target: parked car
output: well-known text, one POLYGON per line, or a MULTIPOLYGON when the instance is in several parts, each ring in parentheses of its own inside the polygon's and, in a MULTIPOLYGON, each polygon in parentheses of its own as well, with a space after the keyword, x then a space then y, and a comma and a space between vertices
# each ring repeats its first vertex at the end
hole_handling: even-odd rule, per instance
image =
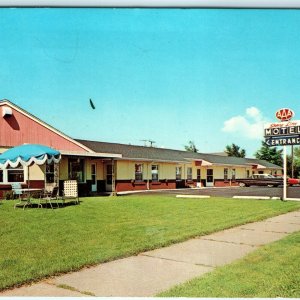
MULTIPOLYGON (((300 184, 300 179, 294 178, 288 178, 287 181, 287 183, 289 186, 298 185, 300 184)), ((282 176, 278 176, 277 178, 281 178, 283 181, 283 177, 282 176)))
POLYGON ((290 186, 295 185, 299 185, 300 183, 300 179, 292 178, 288 178, 288 185, 290 186))
MULTIPOLYGON (((263 186, 276 187, 280 185, 283 185, 283 177, 281 176, 275 176, 268 174, 253 174, 251 177, 242 179, 237 179, 237 181, 241 187, 257 185, 258 186, 263 186)), ((286 183, 290 186, 295 185, 299 185, 300 183, 300 179, 292 178, 288 178, 286 183)))
POLYGON ((274 186, 276 187, 280 185, 283 185, 283 178, 272 176, 274 175, 266 174, 254 174, 248 178, 241 179, 237 179, 237 181, 241 187, 256 185, 259 186, 270 186, 270 187, 274 186))

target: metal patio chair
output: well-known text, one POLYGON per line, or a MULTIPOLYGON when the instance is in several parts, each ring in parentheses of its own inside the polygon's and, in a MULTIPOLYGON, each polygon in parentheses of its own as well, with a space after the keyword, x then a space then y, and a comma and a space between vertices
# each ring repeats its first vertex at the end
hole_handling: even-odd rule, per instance
POLYGON ((24 196, 25 196, 23 192, 22 193, 22 188, 21 183, 16 182, 11 184, 13 196, 13 198, 15 202, 14 208, 15 208, 19 205, 22 205, 23 207, 22 200, 24 200, 24 196))
POLYGON ((58 186, 56 186, 49 192, 50 191, 45 191, 40 199, 40 204, 42 205, 43 202, 47 204, 49 203, 51 208, 52 209, 53 209, 52 202, 55 201, 56 201, 57 207, 59 207, 59 203, 58 202, 59 198, 58 193, 59 193, 59 189, 58 186))

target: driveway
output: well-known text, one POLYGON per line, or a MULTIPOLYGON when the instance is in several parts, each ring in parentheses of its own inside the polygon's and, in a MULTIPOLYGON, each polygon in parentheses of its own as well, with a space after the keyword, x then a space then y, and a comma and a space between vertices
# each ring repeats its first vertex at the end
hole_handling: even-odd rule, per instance
MULTIPOLYGON (((226 197, 231 198, 234 196, 260 196, 279 197, 283 197, 283 187, 266 187, 253 186, 249 187, 237 187, 215 188, 186 189, 167 190, 161 191, 148 191, 144 194, 153 194, 151 193, 160 194, 172 194, 177 195, 181 194, 198 195, 208 195, 214 197, 226 197)), ((295 186, 291 187, 288 187, 287 194, 287 198, 300 198, 300 186, 295 186)))

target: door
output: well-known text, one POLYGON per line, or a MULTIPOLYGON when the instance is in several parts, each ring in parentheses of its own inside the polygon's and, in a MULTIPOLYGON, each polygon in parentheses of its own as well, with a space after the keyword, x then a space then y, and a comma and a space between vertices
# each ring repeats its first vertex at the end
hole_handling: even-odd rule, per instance
POLYGON ((91 164, 91 182, 92 180, 91 186, 91 190, 92 192, 96 192, 97 190, 97 179, 95 178, 97 178, 96 174, 97 176, 96 171, 97 173, 96 168, 96 163, 92 163, 94 164, 91 164))
POLYGON ((112 185, 113 169, 113 165, 111 164, 107 164, 106 167, 106 183, 105 181, 106 187, 106 191, 111 192, 112 190, 112 185))
POLYGON ((213 170, 214 169, 207 169, 207 176, 206 185, 207 187, 211 187, 214 186, 213 170))
POLYGON ((201 187, 201 169, 197 169, 197 187, 201 187))

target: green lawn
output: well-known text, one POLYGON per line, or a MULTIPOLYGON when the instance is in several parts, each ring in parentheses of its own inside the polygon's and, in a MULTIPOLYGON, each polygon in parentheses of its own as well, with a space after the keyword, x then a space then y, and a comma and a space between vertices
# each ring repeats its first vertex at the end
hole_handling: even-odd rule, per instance
POLYGON ((90 265, 136 254, 142 251, 156 248, 187 239, 194 236, 202 235, 241 224, 261 219, 300 208, 300 202, 292 202, 252 200, 239 200, 217 198, 205 199, 178 199, 173 196, 141 196, 83 198, 81 204, 53 210, 32 208, 13 210, 13 201, 4 201, 0 206, 1 225, 0 230, 0 290, 9 287, 36 280, 51 275, 78 269, 86 265, 90 265))
POLYGON ((213 297, 248 298, 252 297, 261 298, 274 298, 278 297, 285 298, 300 298, 300 231, 281 240, 263 247, 250 254, 243 259, 235 263, 217 269, 213 272, 206 275, 200 278, 193 279, 187 283, 180 285, 167 292, 162 293, 158 296, 175 297, 213 297))

